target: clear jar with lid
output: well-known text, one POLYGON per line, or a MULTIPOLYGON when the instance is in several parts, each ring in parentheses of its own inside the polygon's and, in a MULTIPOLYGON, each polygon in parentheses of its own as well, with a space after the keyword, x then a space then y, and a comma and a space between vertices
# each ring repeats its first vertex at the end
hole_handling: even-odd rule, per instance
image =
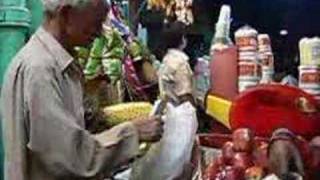
POLYGON ((236 44, 238 47, 239 51, 249 51, 256 50, 258 49, 257 38, 258 32, 254 29, 249 26, 244 26, 235 32, 235 40, 236 44))

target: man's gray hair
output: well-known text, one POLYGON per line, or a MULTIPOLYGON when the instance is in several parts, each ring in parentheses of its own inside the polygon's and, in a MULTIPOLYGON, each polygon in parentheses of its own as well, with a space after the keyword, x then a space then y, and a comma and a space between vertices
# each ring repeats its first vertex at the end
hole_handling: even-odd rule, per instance
POLYGON ((60 7, 70 5, 68 6, 75 7, 82 7, 88 4, 91 0, 42 0, 42 1, 45 11, 53 13, 54 12, 60 7))

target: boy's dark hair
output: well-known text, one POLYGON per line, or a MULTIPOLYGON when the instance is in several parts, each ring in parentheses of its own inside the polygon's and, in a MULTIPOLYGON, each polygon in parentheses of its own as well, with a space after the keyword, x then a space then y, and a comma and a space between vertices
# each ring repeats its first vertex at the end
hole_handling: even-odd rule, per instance
POLYGON ((163 30, 163 36, 165 41, 166 47, 167 49, 172 48, 177 48, 182 44, 182 40, 186 33, 186 25, 180 22, 175 22, 166 25, 163 30))

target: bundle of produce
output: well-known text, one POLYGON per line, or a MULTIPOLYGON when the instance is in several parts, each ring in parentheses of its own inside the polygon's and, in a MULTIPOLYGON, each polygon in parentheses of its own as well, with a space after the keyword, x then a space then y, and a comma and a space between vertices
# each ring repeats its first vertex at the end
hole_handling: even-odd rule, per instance
POLYGON ((192 24, 194 21, 194 17, 192 11, 193 0, 148 0, 148 9, 164 10, 167 17, 168 18, 172 18, 185 24, 188 25, 192 24))
POLYGON ((151 54, 148 49, 141 41, 137 39, 133 39, 132 41, 128 43, 128 51, 130 55, 133 59, 135 61, 137 61, 145 59, 150 59, 151 54))
POLYGON ((139 118, 148 117, 152 110, 152 104, 151 104, 147 102, 132 102, 128 103, 124 103, 110 106, 104 108, 103 111, 106 117, 106 121, 111 125, 117 125, 121 123, 133 120, 137 118, 139 118))
POLYGON ((168 6, 166 5, 172 0, 148 0, 148 9, 164 9, 168 6))
POLYGON ((75 47, 76 55, 76 59, 78 59, 81 66, 83 69, 85 66, 90 53, 90 50, 88 48, 80 47, 75 47))
POLYGON ((124 42, 120 34, 117 30, 111 28, 107 30, 106 29, 103 35, 95 39, 90 50, 89 57, 85 66, 84 73, 87 79, 91 80, 97 77, 102 74, 107 75, 113 83, 119 79, 121 75, 121 61, 125 55, 124 48, 124 42))

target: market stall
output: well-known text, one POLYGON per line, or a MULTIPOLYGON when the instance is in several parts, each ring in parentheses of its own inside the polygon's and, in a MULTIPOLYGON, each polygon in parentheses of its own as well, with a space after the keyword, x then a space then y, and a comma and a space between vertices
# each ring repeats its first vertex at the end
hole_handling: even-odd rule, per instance
MULTIPOLYGON (((300 162, 295 164, 296 171, 292 170, 287 176, 312 180, 316 176, 315 172, 319 171, 318 161, 315 157, 318 152, 316 147, 320 146, 314 138, 320 134, 318 121, 320 117, 318 96, 319 84, 318 54, 312 53, 320 46, 317 38, 301 40, 300 45, 301 61, 299 83, 296 88, 288 81, 283 81, 282 84, 275 82, 274 77, 276 65, 269 35, 264 33, 260 33, 255 29, 247 25, 240 28, 234 34, 235 44, 230 37, 231 10, 229 6, 222 6, 210 52, 210 58, 205 57, 199 58, 195 68, 196 90, 196 98, 200 108, 205 108, 207 115, 212 117, 214 122, 217 122, 230 133, 221 132, 218 126, 207 127, 213 133, 205 134, 197 134, 192 150, 192 155, 189 160, 193 167, 190 171, 194 179, 213 180, 252 179, 281 178, 277 171, 269 166, 273 162, 272 158, 291 150, 296 152, 291 154, 293 159, 300 162), (278 154, 273 156, 269 153, 278 154)), ((107 30, 104 36, 95 41, 89 54, 89 61, 84 66, 86 75, 89 82, 102 72, 109 77, 111 84, 122 82, 130 95, 132 103, 118 104, 124 101, 116 101, 116 105, 105 107, 103 111, 111 126, 143 116, 153 115, 156 110, 152 110, 151 103, 135 103, 135 101, 150 101, 148 87, 157 82, 157 76, 152 69, 157 69, 157 62, 144 45, 132 35, 125 24, 113 10, 111 16, 112 28, 107 30), (149 64, 149 71, 145 69, 145 61, 149 64)), ((167 130, 171 135, 167 134, 165 140, 161 141, 162 147, 157 144, 141 144, 142 157, 136 163, 126 169, 133 173, 133 177, 140 179, 148 172, 150 177, 167 177, 178 172, 178 170, 172 170, 172 165, 176 163, 178 168, 182 165, 173 161, 163 161, 163 153, 167 154, 168 158, 178 158, 168 154, 172 151, 180 155, 171 143, 172 138, 177 138, 175 132, 167 130), (155 157, 159 158, 155 164, 151 159, 155 157), (147 169, 151 167, 158 170, 152 172, 147 169), (164 171, 169 172, 166 176, 164 171)), ((192 18, 188 11, 191 1, 184 2, 183 8, 179 9, 180 4, 175 1, 171 4, 163 1, 148 1, 148 8, 167 10, 165 21, 180 21, 186 24, 192 23, 192 18)), ((293 160, 289 158, 280 160, 278 165, 273 165, 280 169, 285 167, 293 160)), ((180 149, 185 148, 190 150, 190 144, 183 144, 182 139, 180 149)), ((177 168, 183 174, 184 170, 177 168)), ((175 115, 172 119, 178 119, 175 115)), ((162 103, 167 101, 161 99, 162 103)), ((152 108, 157 109, 159 105, 152 108)), ((191 113, 188 117, 193 117, 191 113)))
POLYGON ((210 63, 211 73, 211 87, 205 101, 207 113, 226 127, 232 132, 228 134, 219 133, 218 129, 212 126, 212 134, 199 134, 200 143, 204 148, 204 169, 203 179, 261 179, 265 178, 286 179, 317 179, 319 170, 317 166, 318 162, 315 158, 314 143, 319 135, 319 105, 317 89, 319 84, 318 57, 318 38, 302 39, 299 44, 301 60, 299 81, 296 87, 288 81, 282 81, 282 85, 274 81, 274 60, 271 45, 271 38, 266 34, 260 34, 253 28, 246 25, 235 32, 235 44, 229 39, 230 13, 230 6, 222 6, 211 50, 212 59, 210 63))

